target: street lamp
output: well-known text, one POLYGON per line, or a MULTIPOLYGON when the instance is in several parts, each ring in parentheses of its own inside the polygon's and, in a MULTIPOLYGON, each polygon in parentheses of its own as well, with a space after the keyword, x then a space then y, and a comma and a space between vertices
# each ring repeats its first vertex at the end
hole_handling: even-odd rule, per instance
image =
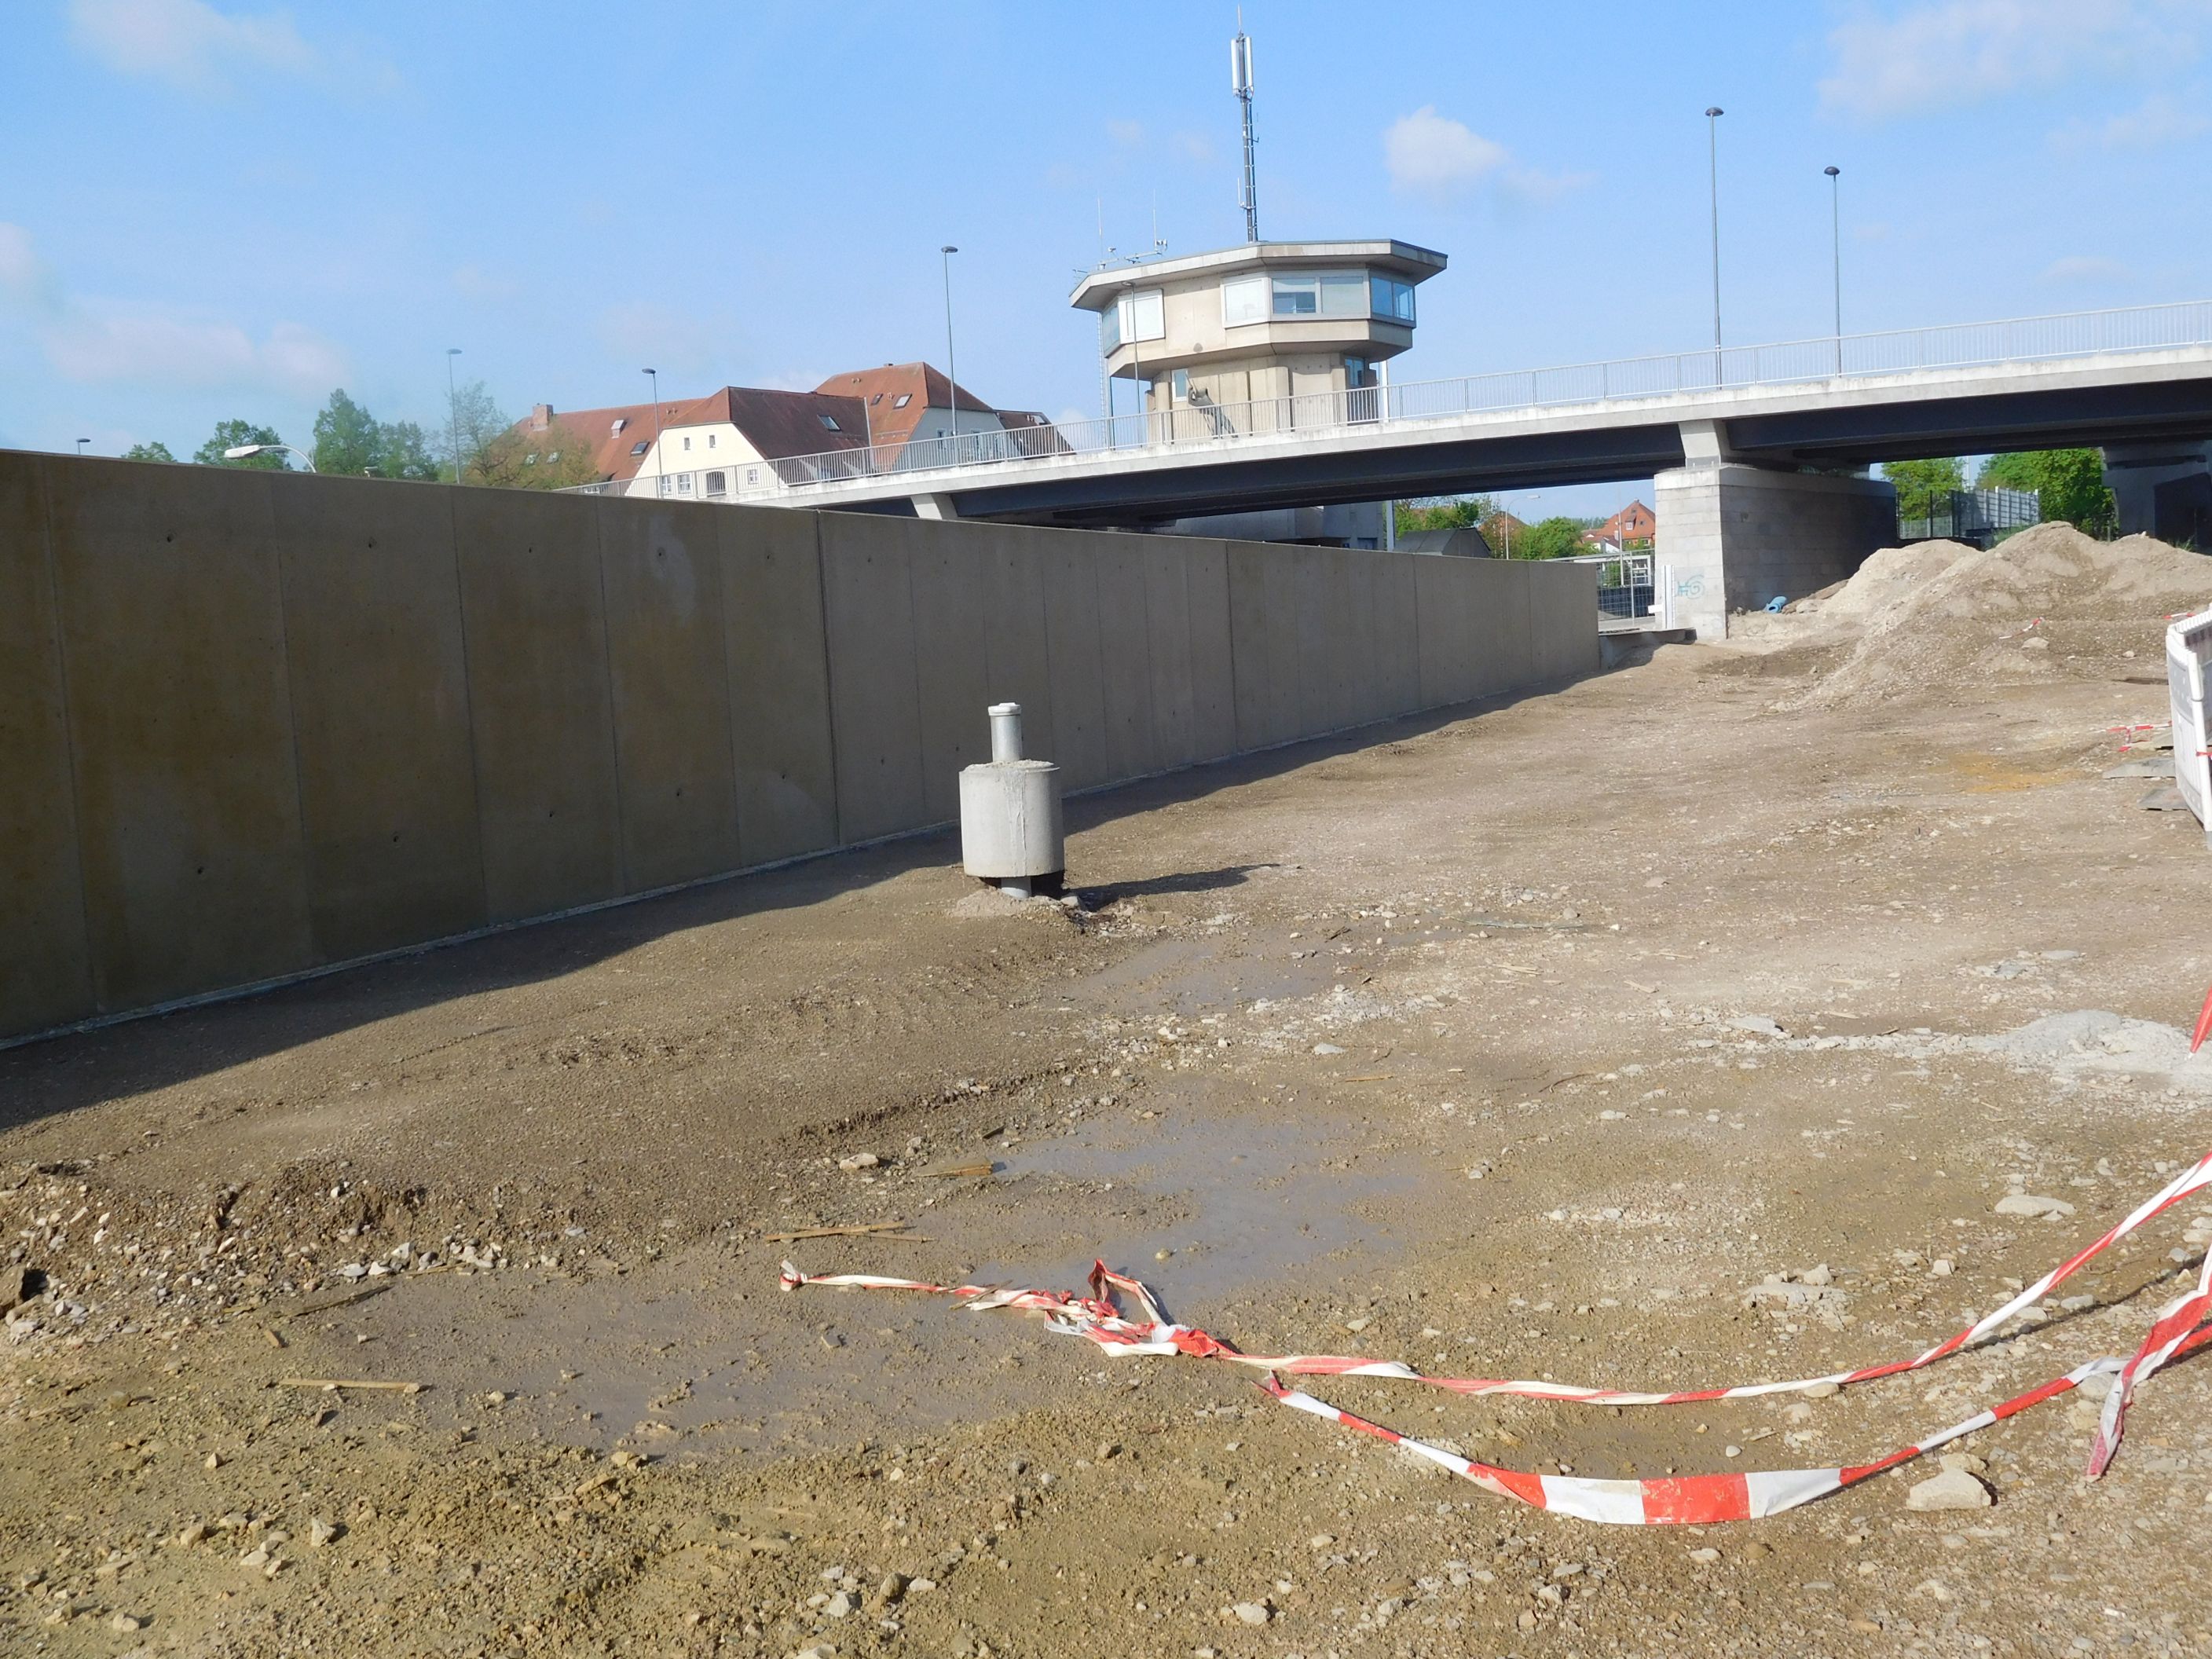
POLYGON ((956 245, 943 245, 940 250, 947 331, 948 353, 948 380, 951 387, 951 441, 950 459, 957 459, 957 359, 954 345, 953 317, 950 286, 949 258, 960 251, 956 245))
POLYGON ((1832 259, 1833 276, 1833 308, 1836 372, 1839 376, 1843 371, 1843 364, 1840 295, 1839 167, 1830 164, 1822 170, 1832 184, 1832 259))
POLYGON ((244 459, 266 453, 287 453, 298 457, 306 471, 313 474, 316 470, 310 457, 305 453, 289 444, 278 442, 248 444, 225 448, 222 458, 227 460, 244 459))
POLYGON ((86 452, 86 447, 93 441, 88 437, 81 437, 75 441, 76 447, 76 453, 78 458, 82 459, 86 452))
POLYGON ((661 415, 658 395, 657 368, 647 368, 643 371, 651 380, 655 423, 655 433, 653 453, 656 468, 656 495, 665 496, 666 471, 665 457, 661 447, 661 415))
POLYGON ((1709 106, 1705 112, 1709 125, 1709 176, 1711 196, 1712 283, 1713 291, 1713 332, 1717 387, 1722 381, 1722 337, 1719 238, 1717 198, 1717 121, 1725 112, 1718 106, 1709 106))
POLYGON ((453 359, 462 353, 460 348, 447 348, 446 352, 448 362, 449 392, 449 418, 453 444, 455 471, 454 482, 457 485, 461 482, 462 468, 462 454, 459 434, 457 392, 453 359))

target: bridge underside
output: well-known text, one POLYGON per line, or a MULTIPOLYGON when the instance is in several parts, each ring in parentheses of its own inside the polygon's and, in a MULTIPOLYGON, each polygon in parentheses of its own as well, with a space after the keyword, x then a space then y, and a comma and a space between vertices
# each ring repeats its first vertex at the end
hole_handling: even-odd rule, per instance
MULTIPOLYGON (((1681 423, 1670 420, 1483 435, 1444 428, 1431 437, 1408 427, 1378 428, 1373 441, 1310 446, 1266 455, 1176 456, 1170 464, 1026 477, 1015 470, 937 489, 934 510, 945 515, 1080 527, 1146 527, 1200 514, 1650 478, 1688 463, 1681 423)), ((1725 421, 1725 453, 1735 462, 1784 471, 1852 468, 1882 460, 2057 447, 2203 441, 2212 438, 2212 371, 2199 377, 2087 387, 2027 386, 1974 395, 1822 404, 1784 411, 1730 415, 1725 421)), ((912 514, 912 495, 818 502, 844 510, 912 514)))

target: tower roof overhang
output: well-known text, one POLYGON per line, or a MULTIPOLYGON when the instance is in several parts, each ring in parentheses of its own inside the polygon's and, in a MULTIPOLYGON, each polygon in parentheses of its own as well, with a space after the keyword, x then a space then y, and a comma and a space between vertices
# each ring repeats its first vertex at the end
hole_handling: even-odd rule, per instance
POLYGON ((1250 270, 1326 268, 1352 264, 1391 273, 1416 284, 1443 270, 1448 262, 1444 253, 1391 239, 1325 241, 1263 242, 1108 269, 1087 275, 1070 296, 1072 307, 1102 313, 1124 293, 1196 277, 1225 278, 1250 270))

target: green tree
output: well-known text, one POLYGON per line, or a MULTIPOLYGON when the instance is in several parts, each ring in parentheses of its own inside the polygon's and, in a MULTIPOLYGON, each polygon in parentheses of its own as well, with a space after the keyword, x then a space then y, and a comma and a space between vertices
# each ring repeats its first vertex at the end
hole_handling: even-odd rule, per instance
POLYGON ((2040 497, 2040 518, 2045 521, 2065 520, 2091 535, 2106 534, 2116 526, 2117 514, 2113 495, 2104 482, 2102 454, 2094 449, 2066 449, 1992 456, 1985 462, 1977 479, 1978 487, 2036 490, 2040 497))
POLYGON ((373 415, 341 389, 336 389, 313 422, 313 462, 319 473, 351 476, 380 475, 379 430, 373 415))
POLYGON ((480 380, 461 386, 454 394, 447 422, 437 430, 434 441, 447 468, 443 476, 459 476, 463 483, 485 483, 486 454, 512 424, 480 380))
POLYGON ((501 487, 554 490, 595 482, 600 478, 589 441, 571 427, 556 421, 542 431, 515 427, 501 433, 485 447, 476 476, 481 482, 501 487))
POLYGON ((1882 474, 1896 489, 1899 514, 1903 519, 1928 518, 1946 493, 1965 488, 1963 465, 1955 457, 1883 463, 1882 474))
POLYGON ((1585 526, 1582 520, 1565 516, 1553 516, 1534 524, 1514 538, 1510 556, 1517 559, 1549 559, 1581 554, 1589 550, 1582 538, 1585 526))
POLYGON ((123 459, 137 461, 173 463, 176 458, 165 444, 158 441, 135 444, 122 455, 123 459))
POLYGON ((225 458, 226 450, 252 445, 276 445, 282 441, 274 428, 234 419, 218 422, 210 438, 194 453, 197 464, 258 470, 287 470, 288 463, 283 453, 269 453, 233 460, 225 458))
POLYGON ((1487 495, 1407 499, 1395 503, 1396 526, 1401 534, 1423 531, 1477 527, 1498 510, 1497 502, 1487 495))
POLYGON ((441 468, 429 447, 422 427, 411 421, 382 424, 378 428, 377 465, 380 476, 393 479, 434 480, 441 476, 441 468))

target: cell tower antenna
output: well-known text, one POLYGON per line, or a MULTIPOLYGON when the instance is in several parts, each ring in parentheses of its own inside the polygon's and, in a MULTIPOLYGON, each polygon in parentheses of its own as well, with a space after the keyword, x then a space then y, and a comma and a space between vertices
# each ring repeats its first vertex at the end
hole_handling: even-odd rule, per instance
POLYGON ((1240 7, 1238 14, 1238 30, 1231 42, 1232 88, 1240 104, 1243 166, 1240 201, 1245 217, 1247 241, 1256 244, 1261 240, 1258 223, 1253 102, 1254 83, 1251 41, 1242 27, 1240 7))

